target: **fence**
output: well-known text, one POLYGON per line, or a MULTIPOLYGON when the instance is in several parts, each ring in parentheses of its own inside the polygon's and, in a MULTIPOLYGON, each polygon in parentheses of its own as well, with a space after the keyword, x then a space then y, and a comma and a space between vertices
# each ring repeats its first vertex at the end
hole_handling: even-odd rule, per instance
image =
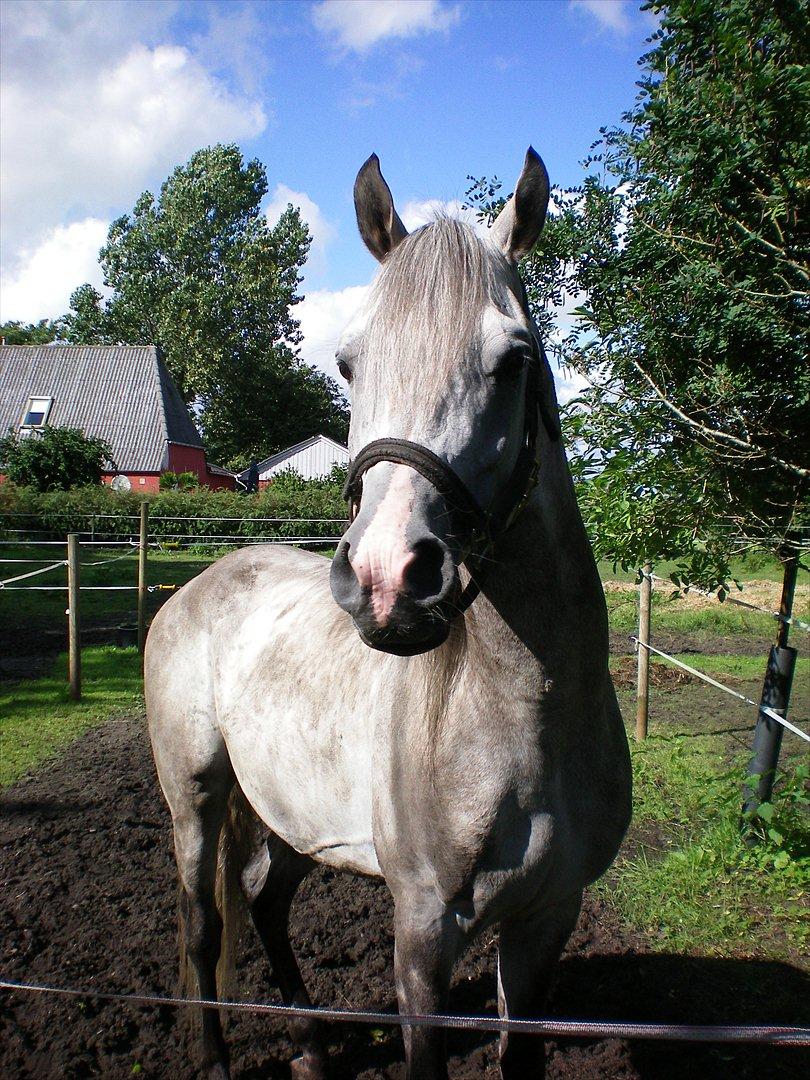
POLYGON ((0 544, 12 544, 30 547, 66 547, 66 558, 51 561, 36 559, 0 559, 5 564, 33 565, 45 562, 44 566, 0 580, 0 590, 67 592, 68 646, 68 663, 70 694, 75 701, 81 699, 81 593, 91 591, 107 592, 130 591, 137 593, 137 643, 139 651, 143 652, 147 627, 147 597, 156 591, 175 591, 177 584, 147 584, 149 548, 177 551, 201 545, 207 548, 221 549, 258 543, 294 543, 313 547, 334 545, 339 542, 338 527, 346 524, 345 518, 205 518, 177 516, 150 517, 148 504, 143 502, 139 516, 95 514, 88 515, 87 531, 69 533, 65 541, 39 538, 32 540, 21 537, 51 535, 47 530, 6 528, 4 532, 13 538, 0 540, 0 544), (82 567, 105 566, 136 556, 137 560, 136 581, 131 585, 82 585, 81 580, 82 567), (98 547, 109 548, 124 546, 128 549, 120 555, 99 561, 81 562, 81 549, 98 547), (18 584, 66 568, 67 582, 60 585, 18 584), (250 526, 250 533, 200 531, 200 526, 220 525, 233 522, 250 526), (126 539, 120 539, 122 520, 133 524, 126 539), (111 519, 116 524, 112 534, 103 524, 111 519), (305 536, 300 533, 302 525, 310 526, 305 536), (266 528, 263 535, 255 532, 262 525, 266 528))
POLYGON ((745 831, 752 837, 750 823, 759 806, 770 801, 784 732, 788 732, 810 743, 810 736, 787 719, 797 651, 787 644, 791 626, 808 633, 810 625, 792 615, 801 551, 792 549, 785 558, 780 611, 776 612, 734 597, 721 597, 699 589, 694 591, 719 602, 727 602, 771 616, 778 624, 776 642, 771 648, 766 667, 760 704, 652 645, 650 631, 653 584, 665 580, 653 574, 651 565, 646 563, 639 573, 639 635, 630 639, 635 643, 638 656, 636 738, 639 742, 647 738, 649 715, 649 675, 650 655, 654 654, 712 686, 758 709, 748 773, 749 780, 743 791, 743 821, 745 831))

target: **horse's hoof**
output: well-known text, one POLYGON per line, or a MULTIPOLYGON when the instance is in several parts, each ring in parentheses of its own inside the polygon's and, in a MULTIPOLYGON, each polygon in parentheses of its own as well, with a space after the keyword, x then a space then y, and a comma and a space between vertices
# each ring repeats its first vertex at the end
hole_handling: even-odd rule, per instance
POLYGON ((324 1060, 322 1058, 307 1054, 303 1054, 294 1058, 290 1062, 290 1072, 292 1080, 327 1080, 327 1072, 324 1060))

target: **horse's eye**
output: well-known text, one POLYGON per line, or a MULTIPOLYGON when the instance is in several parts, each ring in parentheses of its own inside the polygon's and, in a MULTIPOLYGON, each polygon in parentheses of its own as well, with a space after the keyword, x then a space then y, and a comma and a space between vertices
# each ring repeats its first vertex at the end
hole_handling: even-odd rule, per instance
POLYGON ((347 363, 340 358, 337 362, 338 369, 342 377, 349 383, 351 383, 353 376, 353 372, 347 363))
POLYGON ((496 379, 506 379, 510 377, 516 376, 521 373, 528 359, 528 353, 526 348, 522 346, 517 346, 506 353, 499 359, 493 373, 496 379))

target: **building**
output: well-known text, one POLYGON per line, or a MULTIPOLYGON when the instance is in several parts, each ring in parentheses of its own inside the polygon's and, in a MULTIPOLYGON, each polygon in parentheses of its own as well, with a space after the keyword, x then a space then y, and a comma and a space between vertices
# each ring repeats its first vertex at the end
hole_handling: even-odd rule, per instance
MULTIPOLYGON (((306 480, 319 479, 328 476, 335 464, 348 465, 350 458, 349 452, 346 447, 323 435, 316 435, 281 451, 258 463, 259 481, 260 490, 271 484, 275 475, 286 470, 293 470, 306 480)), ((249 469, 238 475, 238 483, 242 486, 246 485, 249 469)))
POLYGON ((41 346, 0 345, 0 434, 12 429, 30 435, 43 426, 80 428, 87 436, 100 437, 111 445, 114 465, 101 478, 119 488, 157 492, 161 472, 193 472, 201 485, 233 490, 236 485, 234 473, 207 463, 202 439, 155 346, 80 346, 53 344, 41 346))

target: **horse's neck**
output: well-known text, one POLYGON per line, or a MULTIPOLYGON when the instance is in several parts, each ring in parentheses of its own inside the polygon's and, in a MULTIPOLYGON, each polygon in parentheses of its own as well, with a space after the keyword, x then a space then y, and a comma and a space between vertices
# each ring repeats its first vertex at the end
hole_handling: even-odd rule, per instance
POLYGON ((513 628, 526 648, 535 653, 550 648, 576 624, 587 636, 604 630, 604 601, 597 570, 578 507, 565 456, 558 444, 551 444, 538 486, 516 522, 498 543, 482 589, 490 603, 480 614, 482 628, 502 621, 513 628))

